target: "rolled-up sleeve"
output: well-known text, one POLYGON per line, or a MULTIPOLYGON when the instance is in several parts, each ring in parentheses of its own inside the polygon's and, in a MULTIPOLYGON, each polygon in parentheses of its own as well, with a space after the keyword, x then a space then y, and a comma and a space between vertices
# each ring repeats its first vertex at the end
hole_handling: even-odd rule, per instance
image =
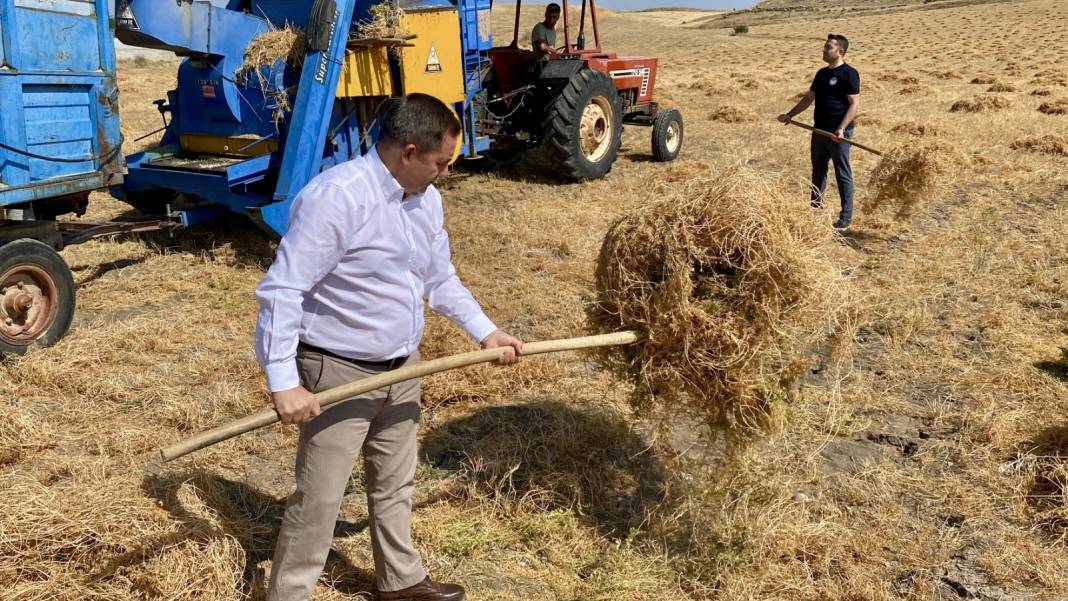
MULTIPOLYGON (((445 229, 443 212, 439 210, 435 217, 436 225, 432 242, 430 264, 426 281, 427 302, 432 309, 444 315, 459 326, 476 341, 480 342, 498 328, 485 314, 470 292, 461 282, 451 261, 451 254, 448 235, 445 229)), ((440 196, 436 196, 436 203, 440 208, 440 196)))
POLYGON ((317 184, 313 182, 304 188, 293 202, 289 226, 279 245, 275 260, 255 291, 259 306, 255 337, 255 352, 257 360, 264 370, 269 391, 276 392, 293 388, 300 384, 295 358, 303 312, 302 307, 304 296, 328 273, 336 266, 349 247, 352 238, 359 229, 361 219, 360 208, 350 193, 331 183, 317 184))

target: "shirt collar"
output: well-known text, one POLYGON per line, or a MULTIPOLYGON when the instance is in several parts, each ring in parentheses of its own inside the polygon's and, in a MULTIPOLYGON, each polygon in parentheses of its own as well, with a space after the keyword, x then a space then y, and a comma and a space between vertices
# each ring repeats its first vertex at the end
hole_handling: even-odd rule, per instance
POLYGON ((367 159, 372 169, 373 174, 378 181, 387 200, 394 201, 402 201, 404 198, 404 189, 390 172, 381 159, 378 153, 376 144, 367 155, 367 159))

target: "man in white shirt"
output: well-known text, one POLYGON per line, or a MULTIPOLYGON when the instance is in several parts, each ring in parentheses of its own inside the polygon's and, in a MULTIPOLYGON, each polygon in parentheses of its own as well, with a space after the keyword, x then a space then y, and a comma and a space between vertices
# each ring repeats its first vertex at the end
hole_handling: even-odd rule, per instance
POLYGON ((358 454, 363 451, 372 546, 378 586, 378 600, 458 601, 464 598, 463 587, 431 581, 411 541, 410 528, 420 406, 420 381, 412 380, 350 399, 321 410, 312 393, 418 361, 418 348, 423 330, 423 298, 487 348, 506 346, 499 363, 514 364, 522 350, 522 342, 495 327, 460 281, 451 262, 441 198, 431 182, 447 174, 461 128, 449 107, 431 96, 415 94, 392 101, 382 116, 379 141, 368 155, 331 168, 313 179, 293 201, 289 228, 280 243, 275 261, 255 291, 260 304, 254 348, 282 423, 301 425, 296 462, 296 490, 289 498, 273 560, 267 598, 271 601, 305 600, 311 596, 330 549, 333 530, 346 485, 358 454))

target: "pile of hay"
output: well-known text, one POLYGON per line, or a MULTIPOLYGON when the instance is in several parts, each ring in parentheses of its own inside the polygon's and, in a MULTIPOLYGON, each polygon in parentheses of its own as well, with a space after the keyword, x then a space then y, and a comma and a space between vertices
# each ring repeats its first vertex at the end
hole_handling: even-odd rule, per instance
POLYGON ((759 117, 755 111, 748 107, 741 107, 726 105, 718 108, 709 115, 710 120, 729 123, 747 123, 759 121, 759 117))
POLYGON ((993 84, 997 83, 997 78, 993 76, 987 75, 982 76, 978 76, 974 78, 969 82, 972 84, 982 84, 984 85, 989 84, 993 84))
POLYGON ((603 242, 596 270, 597 297, 587 310, 592 329, 601 332, 636 330, 642 336, 638 343, 601 352, 602 363, 611 371, 635 383, 634 405, 639 411, 652 409, 685 410, 711 426, 737 432, 768 426, 803 370, 811 364, 816 347, 834 341, 828 348, 842 349, 839 343, 851 337, 846 318, 850 298, 846 280, 831 257, 834 250, 833 232, 808 209, 808 200, 770 186, 758 175, 747 171, 718 172, 714 165, 696 165, 696 170, 668 172, 652 190, 653 201, 617 220, 603 242))
POLYGON ((1018 92, 1019 90, 1015 85, 1007 83, 997 82, 990 86, 987 90, 987 92, 1018 92))
POLYGON ((1064 115, 1068 114, 1068 98, 1066 98, 1044 103, 1043 103, 1038 107, 1038 111, 1050 115, 1064 115))
POLYGON ((899 124, 890 129, 891 133, 902 134, 920 137, 936 137, 946 135, 949 131, 944 127, 921 123, 914 121, 906 121, 899 124))
POLYGON ((411 33, 403 24, 403 17, 404 13, 393 0, 384 0, 370 8, 370 20, 362 20, 357 23, 356 36, 362 38, 403 38, 411 33))
POLYGON ((1045 135, 1024 138, 1014 142, 1009 146, 1015 150, 1023 150, 1051 155, 1068 156, 1068 136, 1045 135))
POLYGON ((961 75, 954 71, 945 70, 947 71, 928 71, 927 73, 933 77, 937 79, 943 80, 947 80, 960 79, 961 75))
POLYGON ((1053 90, 1049 88, 1035 88, 1031 93, 1032 96, 1049 96, 1053 94, 1053 90))
POLYGON ((921 84, 913 84, 911 85, 907 85, 898 91, 898 95, 929 95, 934 93, 934 89, 929 86, 921 84))
POLYGON ((910 217, 925 196, 931 193, 942 183, 945 177, 967 159, 955 146, 940 142, 931 142, 908 145, 892 149, 884 155, 871 174, 870 185, 875 194, 873 209, 877 209, 889 202, 897 203, 896 217, 900 219, 910 217))
POLYGON ((301 68, 307 52, 304 32, 300 29, 287 24, 285 27, 263 33, 253 38, 246 48, 242 65, 237 69, 235 76, 237 80, 247 84, 249 74, 255 74, 258 79, 261 88, 265 87, 266 81, 260 70, 265 67, 271 67, 277 60, 282 60, 289 66, 298 72, 301 68))
POLYGON ((1011 105, 1010 101, 1004 97, 990 94, 982 94, 972 98, 960 100, 953 104, 949 111, 954 112, 985 112, 1009 108, 1011 105))

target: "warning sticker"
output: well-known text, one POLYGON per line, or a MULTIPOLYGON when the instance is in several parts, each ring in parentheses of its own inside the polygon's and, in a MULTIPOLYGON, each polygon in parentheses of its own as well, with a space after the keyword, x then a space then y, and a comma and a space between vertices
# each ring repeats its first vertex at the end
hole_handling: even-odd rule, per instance
POLYGON ((425 71, 428 73, 433 73, 442 72, 442 66, 437 53, 436 48, 432 43, 430 49, 425 71))

